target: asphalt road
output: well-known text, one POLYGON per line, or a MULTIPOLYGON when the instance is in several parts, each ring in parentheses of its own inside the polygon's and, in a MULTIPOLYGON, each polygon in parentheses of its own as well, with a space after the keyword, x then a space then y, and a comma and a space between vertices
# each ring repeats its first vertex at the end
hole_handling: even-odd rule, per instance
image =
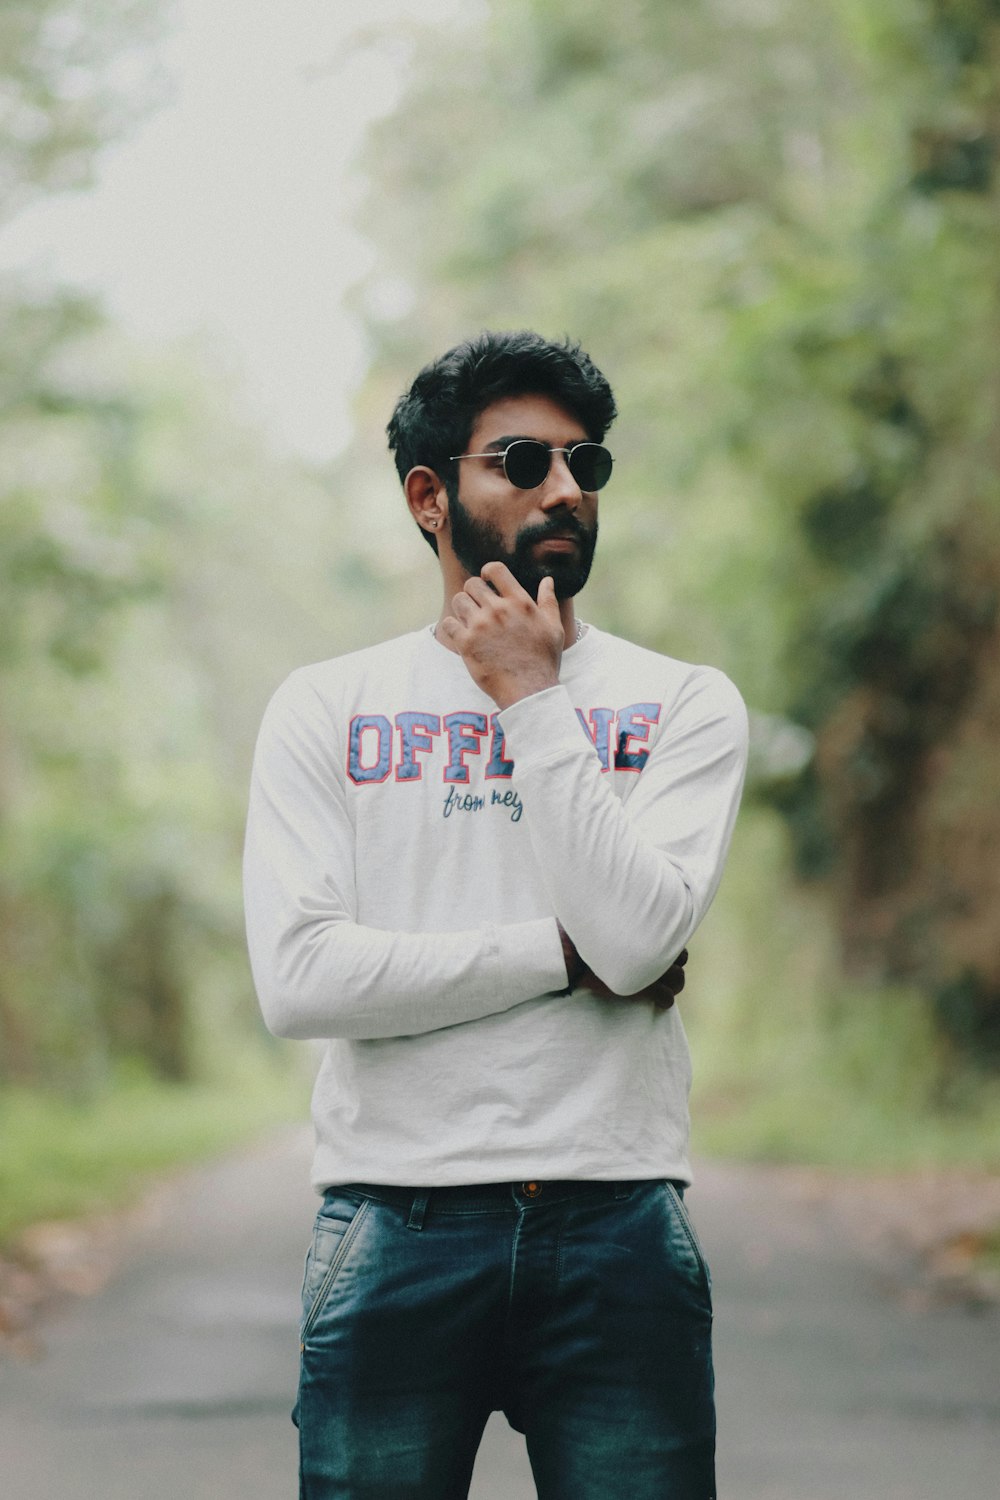
MULTIPOLYGON (((0 1354, 0 1495, 15 1500, 289 1500, 296 1492, 295 1435, 288 1416, 295 1380, 298 1282, 316 1203, 307 1185, 308 1138, 297 1133, 256 1152, 189 1173, 156 1194, 115 1277, 100 1293, 72 1301, 46 1320, 35 1356, 0 1354)), ((1000 1494, 1000 1311, 944 1301, 923 1294, 903 1263, 846 1221, 837 1202, 778 1172, 710 1165, 702 1167, 689 1199, 715 1277, 720 1496, 728 1500, 983 1500, 1000 1494)), ((529 1500, 535 1496, 521 1438, 494 1416, 477 1461, 472 1500, 529 1500)))

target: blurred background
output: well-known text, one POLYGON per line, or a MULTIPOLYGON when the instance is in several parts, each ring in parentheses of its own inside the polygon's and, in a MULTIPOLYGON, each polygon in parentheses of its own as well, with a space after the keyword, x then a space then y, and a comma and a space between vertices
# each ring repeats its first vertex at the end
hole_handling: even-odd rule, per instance
MULTIPOLYGON (((122 1200, 151 1170, 212 1152, 305 1112, 311 1062, 263 1033, 243 952, 238 859, 253 737, 267 698, 289 669, 417 626, 435 617, 438 577, 400 498, 382 429, 397 395, 425 360, 484 325, 577 336, 613 382, 622 413, 585 618, 670 654, 723 667, 753 711, 751 779, 725 885, 692 949, 684 1013, 696 1058, 695 1147, 701 1153, 872 1170, 1000 1167, 1000 9, 994 0, 694 0, 649 5, 637 0, 369 0, 360 18, 328 3, 228 0, 4 0, 0 34, 0 1245, 37 1220, 122 1200)), ((1000 1226, 975 1249, 1000 1260, 1000 1226)))

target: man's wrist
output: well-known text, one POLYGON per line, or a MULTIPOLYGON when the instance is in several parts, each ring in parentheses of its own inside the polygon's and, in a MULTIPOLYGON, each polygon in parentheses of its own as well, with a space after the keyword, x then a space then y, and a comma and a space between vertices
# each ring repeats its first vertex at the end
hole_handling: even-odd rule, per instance
POLYGON ((559 685, 559 680, 557 675, 550 678, 534 680, 521 679, 516 681, 499 684, 490 694, 501 711, 526 698, 537 694, 559 685))

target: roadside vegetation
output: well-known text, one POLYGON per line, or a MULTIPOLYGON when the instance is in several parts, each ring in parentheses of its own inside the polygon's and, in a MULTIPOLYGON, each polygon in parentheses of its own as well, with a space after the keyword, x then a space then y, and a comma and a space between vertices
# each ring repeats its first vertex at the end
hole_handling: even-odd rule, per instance
POLYGON ((993 1074, 941 1032, 928 997, 912 986, 865 982, 844 976, 837 934, 822 892, 791 880, 788 833, 771 813, 751 804, 742 813, 730 866, 715 906, 692 945, 682 1011, 694 1054, 695 1078, 692 1101, 693 1146, 699 1154, 883 1173, 956 1169, 1000 1175, 1000 1094, 993 1074), (775 891, 782 892, 781 910, 775 911, 775 891))
POLYGON ((577 335, 611 377, 623 415, 611 434, 616 473, 601 502, 601 563, 587 592, 584 616, 676 656, 721 664, 741 687, 752 712, 752 762, 745 807, 717 908, 694 940, 684 1010, 696 1051, 696 1143, 702 1150, 889 1169, 961 1162, 994 1172, 1000 1164, 1000 772, 1000 463, 995 404, 1000 382, 1000 15, 984 0, 745 4, 561 5, 552 0, 501 0, 460 35, 418 42, 411 90, 372 137, 367 221, 381 257, 361 297, 369 310, 374 354, 355 465, 378 446, 377 415, 420 359, 477 326, 532 326, 577 335))
POLYGON ((310 1080, 287 1056, 267 1058, 261 1050, 226 1068, 224 1075, 178 1085, 125 1070, 92 1098, 75 1099, 38 1087, 5 1088, 0 1099, 0 1134, 4 1148, 0 1164, 0 1253, 16 1245, 19 1235, 32 1224, 102 1213, 127 1205, 147 1192, 156 1178, 186 1163, 203 1160, 307 1119, 310 1080))
MULTIPOLYGON (((238 879, 243 810, 254 732, 269 693, 291 667, 423 624, 437 607, 427 552, 405 516, 381 429, 399 389, 428 355, 483 325, 573 332, 609 374, 623 409, 585 618, 683 658, 716 662, 736 679, 753 712, 755 749, 746 806, 719 901, 693 945, 683 1009, 695 1049, 697 1150, 892 1171, 951 1165, 1000 1172, 1000 676, 1000 280, 1000 15, 988 0, 660 4, 494 0, 448 30, 396 36, 413 54, 410 86, 370 140, 366 221, 377 263, 356 296, 372 349, 352 450, 322 473, 273 452, 230 405, 226 374, 203 349, 135 350, 95 302, 33 278, 0 280, 0 1241, 33 1219, 120 1201, 155 1172, 307 1113, 302 1072, 261 1030, 243 952, 238 879)), ((155 69, 135 71, 170 14, 154 0, 35 0, 7 5, 0 20, 0 220, 47 192, 86 188, 99 148, 128 131, 159 96, 155 69)))

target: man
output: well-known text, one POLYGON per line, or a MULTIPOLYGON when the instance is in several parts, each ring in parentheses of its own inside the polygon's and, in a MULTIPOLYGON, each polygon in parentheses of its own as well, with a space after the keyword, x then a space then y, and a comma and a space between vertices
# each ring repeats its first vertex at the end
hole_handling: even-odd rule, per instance
POLYGON ((673 996, 683 983, 682 951, 715 894, 735 817, 745 765, 746 717, 739 694, 718 670, 676 662, 579 622, 574 612, 597 542, 597 493, 612 472, 603 438, 616 413, 610 386, 578 346, 523 334, 482 334, 426 367, 398 404, 387 429, 410 511, 439 558, 444 602, 435 626, 292 674, 268 706, 256 754, 246 852, 246 906, 251 960, 266 1023, 280 1036, 330 1039, 314 1093, 315 1185, 323 1197, 304 1277, 299 1400, 301 1495, 309 1500, 456 1500, 466 1494, 482 1427, 496 1408, 524 1435, 541 1500, 711 1500, 715 1493, 710 1277, 686 1212, 689 1054, 673 996))

